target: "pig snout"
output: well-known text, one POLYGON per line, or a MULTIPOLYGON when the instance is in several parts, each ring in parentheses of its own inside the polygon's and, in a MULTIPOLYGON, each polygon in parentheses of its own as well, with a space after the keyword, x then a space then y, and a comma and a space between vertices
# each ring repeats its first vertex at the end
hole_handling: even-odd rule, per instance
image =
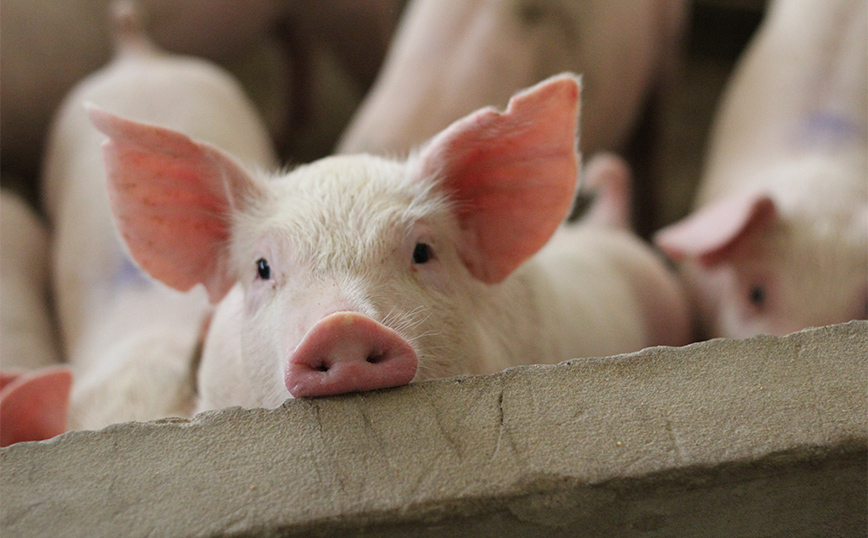
POLYGON ((293 397, 325 396, 399 386, 409 383, 415 375, 418 363, 416 353, 409 343, 394 331, 366 316, 353 312, 337 312, 322 319, 307 333, 288 361, 285 373, 285 385, 293 397))

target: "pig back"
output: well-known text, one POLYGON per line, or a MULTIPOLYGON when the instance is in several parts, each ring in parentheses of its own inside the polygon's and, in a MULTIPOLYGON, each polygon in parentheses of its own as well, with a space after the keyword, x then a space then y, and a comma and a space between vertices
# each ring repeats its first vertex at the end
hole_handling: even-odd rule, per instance
MULTIPOLYGON (((739 190, 764 185, 765 170, 779 162, 815 155, 844 162, 851 170, 849 181, 865 182, 866 134, 868 130, 868 4, 862 0, 835 0, 828 2, 806 2, 778 1, 772 3, 766 18, 737 67, 726 89, 711 132, 703 181, 696 202, 697 206, 739 190)), ((781 190, 792 188, 785 184, 768 188, 781 190)))
POLYGON ((540 252, 529 270, 528 278, 535 290, 544 333, 552 343, 551 355, 554 362, 580 357, 605 356, 636 351, 653 345, 683 345, 691 340, 691 325, 685 292, 659 255, 629 231, 587 224, 563 226, 549 244, 540 252))

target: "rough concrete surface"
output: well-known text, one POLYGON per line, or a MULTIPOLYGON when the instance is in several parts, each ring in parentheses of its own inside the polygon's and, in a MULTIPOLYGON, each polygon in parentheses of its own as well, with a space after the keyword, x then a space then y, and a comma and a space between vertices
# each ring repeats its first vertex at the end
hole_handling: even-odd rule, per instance
POLYGON ((868 495, 866 456, 868 449, 868 321, 808 330, 785 338, 759 337, 743 341, 719 340, 678 348, 653 348, 634 354, 512 369, 496 375, 446 379, 372 393, 290 401, 276 410, 232 409, 200 415, 194 419, 116 425, 99 432, 73 432, 45 442, 16 444, 0 451, 0 536, 413 536, 804 537, 865 536, 868 495))

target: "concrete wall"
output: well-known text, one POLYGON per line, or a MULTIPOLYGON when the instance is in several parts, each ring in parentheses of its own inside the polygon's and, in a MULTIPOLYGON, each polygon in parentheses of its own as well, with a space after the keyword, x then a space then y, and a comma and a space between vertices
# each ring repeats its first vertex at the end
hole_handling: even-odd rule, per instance
POLYGON ((116 425, 100 432, 73 432, 46 442, 19 444, 0 450, 0 528, 1 536, 409 536, 804 537, 865 536, 868 516, 868 322, 853 322, 779 338, 759 337, 744 341, 713 341, 680 348, 654 348, 630 355, 514 369, 493 376, 446 379, 362 395, 290 401, 277 410, 225 410, 186 420, 116 425))

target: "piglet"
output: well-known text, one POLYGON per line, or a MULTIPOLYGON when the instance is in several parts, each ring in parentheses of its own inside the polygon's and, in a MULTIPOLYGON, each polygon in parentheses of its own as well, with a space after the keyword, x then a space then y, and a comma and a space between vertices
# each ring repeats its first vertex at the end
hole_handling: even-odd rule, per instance
MULTIPOLYGON (((115 60, 80 83, 66 99, 53 124, 45 161, 43 183, 46 206, 53 228, 53 283, 64 354, 75 374, 70 405, 70 428, 97 428, 113 422, 189 414, 192 409, 195 378, 194 366, 210 307, 203 289, 179 292, 149 278, 128 258, 113 223, 101 150, 104 137, 89 121, 84 104, 91 103, 141 120, 161 123, 230 151, 253 166, 274 167, 275 159, 267 134, 252 104, 229 74, 205 61, 161 52, 143 34, 132 4, 119 4, 114 16, 115 60)), ((218 208, 200 208, 205 214, 197 214, 192 207, 181 215, 165 214, 159 218, 174 222, 179 218, 194 230, 204 216, 215 217, 218 208)), ((154 186, 180 169, 168 162, 163 174, 148 179, 154 186)), ((198 194, 172 187, 170 195, 194 203, 198 194)), ((186 234, 183 226, 170 234, 186 234)), ((111 195, 116 199, 120 194, 115 188, 111 195)))
POLYGON ((868 4, 863 0, 835 0, 826 2, 773 2, 764 22, 731 79, 716 117, 694 214, 658 232, 655 242, 673 259, 682 262, 683 272, 699 312, 704 336, 744 337, 758 333, 786 334, 804 328, 868 317, 868 82, 868 4))
MULTIPOLYGON (((104 149, 116 222, 135 260, 153 276, 181 291, 203 283, 212 302, 219 302, 205 346, 199 376, 200 410, 236 405, 274 407, 291 397, 323 396, 397 386, 410 382, 465 373, 485 374, 528 362, 550 363, 577 357, 625 352, 656 344, 686 342, 688 318, 683 292, 660 258, 625 228, 608 225, 620 205, 609 199, 626 189, 604 189, 608 200, 591 221, 561 228, 575 195, 579 162, 576 135, 580 87, 576 77, 562 74, 515 95, 503 113, 488 107, 457 121, 404 162, 370 155, 332 156, 278 175, 250 173, 229 154, 169 129, 126 119, 92 108, 91 121, 110 138, 104 149)), ((594 174, 601 178, 623 178, 623 169, 602 163, 594 174)))

